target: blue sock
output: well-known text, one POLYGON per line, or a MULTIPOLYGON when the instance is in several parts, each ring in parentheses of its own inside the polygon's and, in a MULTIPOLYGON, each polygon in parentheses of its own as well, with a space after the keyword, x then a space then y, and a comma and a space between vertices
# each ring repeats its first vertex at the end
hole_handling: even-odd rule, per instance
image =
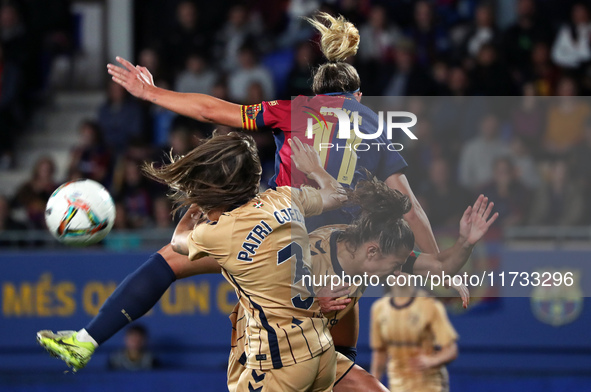
POLYGON ((165 260, 159 253, 155 253, 134 272, 128 275, 105 302, 97 315, 85 328, 91 337, 100 345, 111 337, 129 323, 139 318, 149 311, 158 301, 165 292, 176 279, 175 274, 165 260))

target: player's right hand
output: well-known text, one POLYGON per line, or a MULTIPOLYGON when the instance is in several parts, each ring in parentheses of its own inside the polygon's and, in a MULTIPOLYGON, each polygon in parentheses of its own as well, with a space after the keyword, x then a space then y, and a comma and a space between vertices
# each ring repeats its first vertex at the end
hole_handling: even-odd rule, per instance
POLYGON ((116 57, 116 59, 124 68, 111 64, 107 64, 108 71, 114 81, 126 89, 132 95, 141 99, 146 99, 147 87, 154 86, 153 76, 150 73, 145 67, 135 66, 128 61, 120 57, 116 57))
POLYGON ((351 301, 351 298, 348 297, 349 293, 349 286, 340 286, 332 289, 324 287, 317 291, 317 295, 322 312, 326 314, 331 312, 336 311, 344 310, 351 301))

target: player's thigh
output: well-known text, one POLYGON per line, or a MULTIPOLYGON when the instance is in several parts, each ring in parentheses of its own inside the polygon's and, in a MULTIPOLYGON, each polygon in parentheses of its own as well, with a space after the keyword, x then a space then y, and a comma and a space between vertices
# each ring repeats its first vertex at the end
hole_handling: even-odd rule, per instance
POLYGON ((227 383, 229 392, 234 392, 237 390, 237 386, 241 375, 246 369, 238 360, 235 356, 231 350, 229 358, 227 373, 227 383))
POLYGON ((328 392, 333 390, 336 374, 337 362, 337 358, 334 347, 332 345, 328 350, 323 353, 319 358, 318 373, 310 391, 315 392, 328 392))
POLYGON ((389 392, 389 390, 378 380, 358 365, 354 365, 350 369, 335 385, 333 391, 336 392, 389 392))
POLYGON ((165 260, 174 272, 177 279, 180 279, 195 275, 202 274, 217 273, 221 272, 221 268, 215 259, 210 257, 206 257, 193 261, 189 260, 188 256, 182 255, 174 251, 171 245, 169 243, 158 251, 158 252, 165 260))
POLYGON ((273 369, 265 371, 261 371, 253 369, 245 369, 242 373, 237 384, 236 392, 250 392, 254 391, 263 392, 298 392, 305 391, 320 392, 331 391, 334 380, 334 353, 327 355, 332 358, 332 368, 330 365, 330 358, 323 358, 324 354, 303 362, 277 369, 273 369))

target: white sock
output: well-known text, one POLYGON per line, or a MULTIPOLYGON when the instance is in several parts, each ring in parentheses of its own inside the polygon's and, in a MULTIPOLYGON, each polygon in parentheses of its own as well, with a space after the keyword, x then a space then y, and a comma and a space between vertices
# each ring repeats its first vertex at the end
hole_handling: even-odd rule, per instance
POLYGON ((94 346, 96 349, 99 345, 88 333, 85 329, 81 329, 81 330, 77 332, 76 339, 81 342, 91 342, 94 346))

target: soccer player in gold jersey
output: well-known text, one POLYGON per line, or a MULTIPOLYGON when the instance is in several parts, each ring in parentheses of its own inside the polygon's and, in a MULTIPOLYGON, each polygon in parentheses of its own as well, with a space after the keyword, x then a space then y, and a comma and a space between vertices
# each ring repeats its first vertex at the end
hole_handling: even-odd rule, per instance
POLYGON ((445 365, 457 358, 458 350, 456 343, 458 336, 447 316, 444 306, 439 300, 429 297, 425 292, 410 285, 392 287, 390 295, 376 301, 372 306, 371 313, 370 343, 372 350, 371 372, 379 380, 387 369, 390 392, 420 391, 425 392, 449 392, 449 380, 445 365))

